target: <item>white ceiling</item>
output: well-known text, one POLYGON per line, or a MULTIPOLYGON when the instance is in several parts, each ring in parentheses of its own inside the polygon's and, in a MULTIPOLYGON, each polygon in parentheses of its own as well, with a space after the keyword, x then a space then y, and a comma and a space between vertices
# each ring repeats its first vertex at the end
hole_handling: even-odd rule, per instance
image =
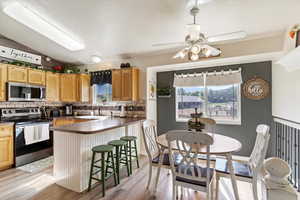
MULTIPOLYGON (((25 27, 7 16, 2 11, 3 7, 16 0, 0 0, 1 11, 0 12, 0 34, 30 47, 45 54, 62 61, 73 62, 90 63, 90 55, 98 55, 105 59, 123 56, 127 56, 160 50, 151 46, 155 43, 172 42, 183 41, 186 33, 185 24, 192 23, 192 18, 189 14, 185 6, 186 0, 19 0, 37 10, 46 17, 73 34, 77 38, 85 44, 86 49, 75 52, 71 52, 42 36, 25 27)), ((290 26, 300 22, 300 0, 216 0, 210 3, 202 5, 198 18, 198 22, 201 26, 204 33, 211 35, 242 30, 246 31, 250 37, 259 35, 272 33, 286 30, 290 26)))

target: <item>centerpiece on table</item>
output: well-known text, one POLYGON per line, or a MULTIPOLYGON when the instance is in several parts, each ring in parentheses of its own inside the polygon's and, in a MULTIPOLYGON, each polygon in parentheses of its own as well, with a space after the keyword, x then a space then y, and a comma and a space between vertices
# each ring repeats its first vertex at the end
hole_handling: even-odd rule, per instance
POLYGON ((201 131, 205 129, 205 125, 203 122, 202 124, 200 119, 202 118, 203 114, 202 112, 197 113, 197 108, 195 108, 195 113, 192 113, 191 116, 192 119, 188 120, 188 130, 195 130, 199 132, 203 132, 201 131))

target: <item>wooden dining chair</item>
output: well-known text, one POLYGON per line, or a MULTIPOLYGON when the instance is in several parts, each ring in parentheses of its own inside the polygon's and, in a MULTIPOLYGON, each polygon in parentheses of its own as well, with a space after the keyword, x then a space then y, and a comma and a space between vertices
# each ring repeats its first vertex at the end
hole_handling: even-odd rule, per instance
MULTIPOLYGON (((146 150, 149 162, 149 172, 147 186, 146 188, 149 189, 151 183, 152 175, 152 167, 158 167, 156 179, 155 184, 155 191, 156 191, 159 179, 160 171, 161 167, 170 169, 170 165, 169 154, 164 152, 164 149, 163 149, 158 145, 156 141, 157 137, 156 124, 153 120, 146 120, 145 122, 144 120, 142 127, 142 131, 145 149, 146 150), (162 159, 162 162, 160 162, 160 159, 162 159)), ((175 159, 179 159, 178 155, 175 159)))
MULTIPOLYGON (((268 125, 260 124, 262 125, 258 125, 256 130, 257 134, 255 145, 251 154, 247 162, 245 159, 241 160, 237 160, 235 159, 232 161, 235 174, 235 176, 238 180, 247 182, 252 183, 252 188, 254 200, 258 200, 257 186, 258 176, 260 175, 268 147, 270 136, 269 132, 270 128, 268 125)), ((216 179, 217 183, 216 186, 216 194, 217 192, 216 200, 218 197, 219 181, 221 177, 226 177, 230 178, 229 170, 227 166, 227 160, 222 158, 217 158, 215 163, 216 173, 216 179)))
POLYGON ((215 173, 214 169, 210 168, 210 158, 209 154, 210 150, 210 147, 213 143, 213 139, 210 135, 203 133, 188 131, 171 131, 166 133, 166 138, 168 142, 168 148, 171 162, 171 166, 173 179, 173 199, 176 199, 177 195, 178 187, 185 188, 189 188, 193 189, 197 191, 201 191, 206 192, 206 199, 208 200, 212 199, 213 195, 213 181, 215 177, 215 173), (205 147, 208 154, 205 167, 200 167, 198 157, 200 150, 199 149, 205 147), (172 158, 174 158, 175 153, 179 154, 182 158, 179 163, 172 158), (176 152, 172 149, 179 149, 176 152))

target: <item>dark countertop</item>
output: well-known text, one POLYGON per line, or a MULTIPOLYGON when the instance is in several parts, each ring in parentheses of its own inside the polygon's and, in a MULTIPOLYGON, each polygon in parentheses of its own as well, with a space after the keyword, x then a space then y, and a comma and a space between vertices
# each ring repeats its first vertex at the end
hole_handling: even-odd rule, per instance
POLYGON ((13 126, 14 124, 14 122, 0 122, 0 126, 13 126))
MULTIPOLYGON (((94 118, 89 121, 88 121, 61 126, 51 128, 55 131, 60 131, 73 133, 80 134, 90 134, 97 133, 109 130, 126 126, 133 124, 140 121, 144 121, 146 119, 144 118, 127 118, 109 117, 106 119, 98 119, 94 118)), ((77 119, 79 118, 77 117, 73 117, 73 118, 77 119)), ((87 117, 85 117, 85 119, 90 119, 87 117)))

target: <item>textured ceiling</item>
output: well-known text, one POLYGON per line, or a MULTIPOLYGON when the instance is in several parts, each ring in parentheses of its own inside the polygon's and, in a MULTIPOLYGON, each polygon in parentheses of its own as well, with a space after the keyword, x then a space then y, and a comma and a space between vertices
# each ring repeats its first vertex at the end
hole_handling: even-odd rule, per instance
MULTIPOLYGON (((19 0, 36 10, 57 25, 62 27, 85 44, 86 48, 83 50, 75 52, 71 52, 58 45, 54 42, 20 24, 7 16, 2 11, 3 7, 16 0, 0 0, 1 11, 0 12, 0 22, 1 26, 0 33, 7 37, 30 47, 45 54, 62 61, 88 63, 90 62, 90 56, 95 54, 101 56, 104 60, 122 56, 129 57, 133 55, 161 50, 150 46, 154 43, 171 42, 182 41, 186 33, 185 25, 193 21, 186 8, 186 0, 23 0, 19 0)), ((300 0, 216 0, 210 3, 202 5, 198 18, 198 22, 201 26, 203 32, 211 35, 242 30, 246 31, 250 37, 283 31, 295 23, 300 23, 300 0)))

